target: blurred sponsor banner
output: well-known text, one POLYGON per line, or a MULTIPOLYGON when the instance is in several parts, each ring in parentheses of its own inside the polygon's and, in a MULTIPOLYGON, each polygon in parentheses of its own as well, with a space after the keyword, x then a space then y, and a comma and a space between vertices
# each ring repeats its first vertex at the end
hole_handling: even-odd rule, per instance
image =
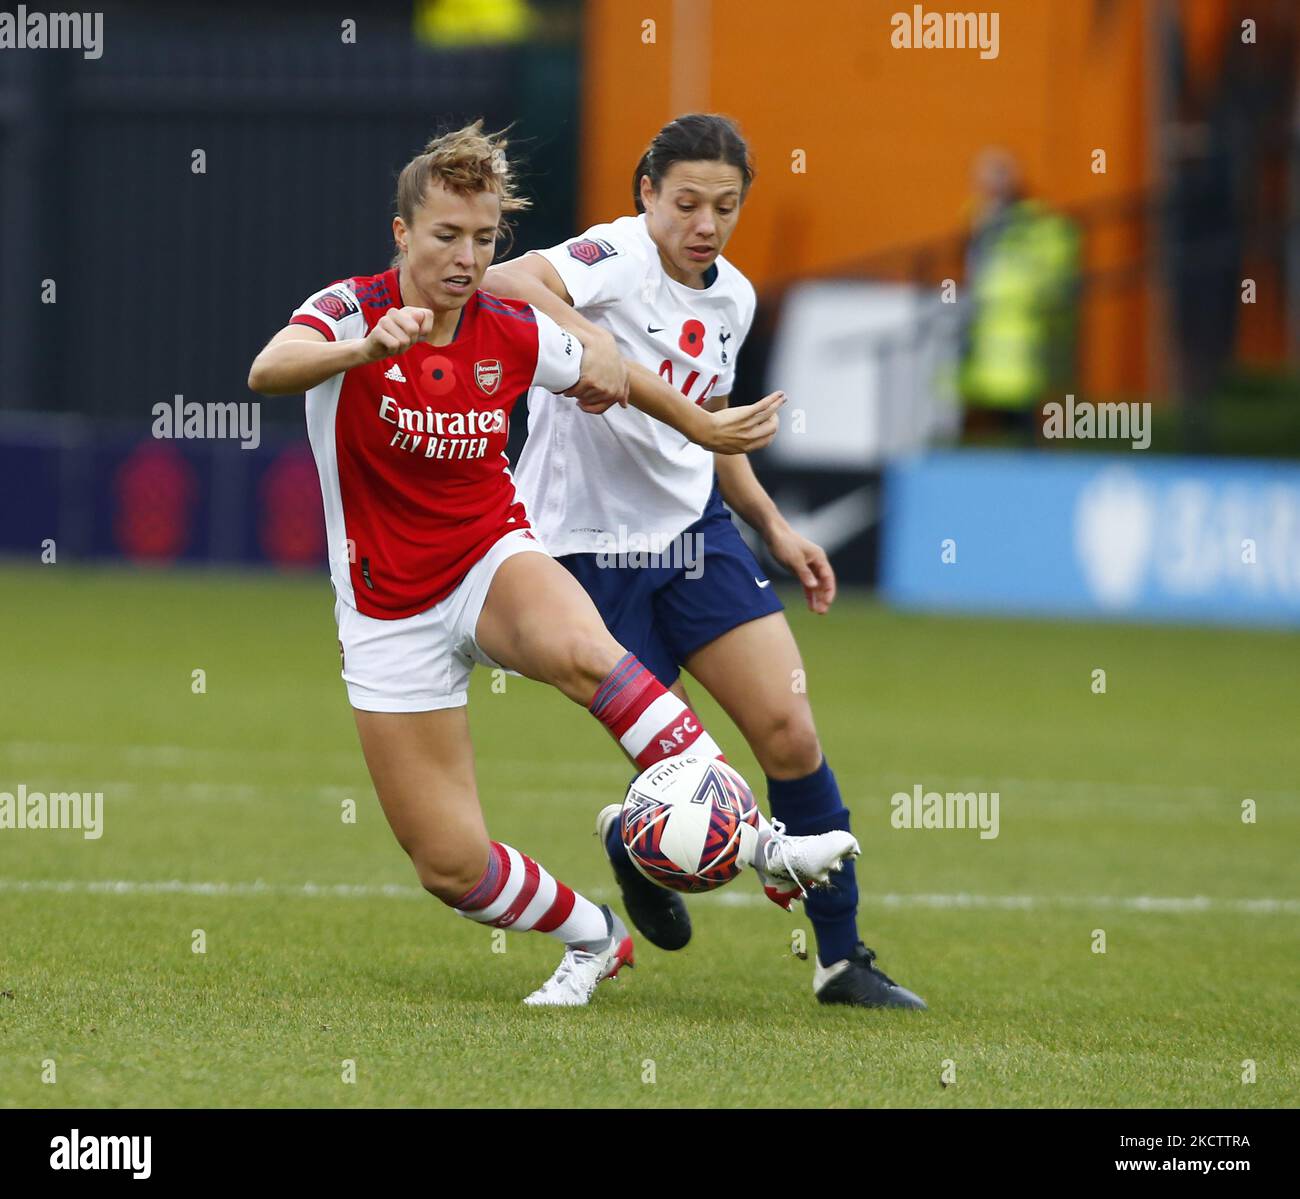
MULTIPOLYGON (((307 437, 268 425, 257 448, 243 449, 236 440, 141 438, 136 425, 65 415, 0 413, 0 554, 47 560, 123 559, 141 565, 238 564, 325 570, 325 522, 316 470, 307 437)), ((793 528, 824 546, 842 583, 863 585, 874 582, 880 472, 791 469, 760 465, 759 471, 793 528)), ((752 529, 737 523, 773 577, 789 582, 788 571, 774 563, 752 529)), ((514 420, 512 445, 522 441, 523 421, 514 420)))
POLYGON ((881 588, 888 601, 907 607, 1243 624, 1300 625, 1300 465, 1236 460, 967 451, 938 453, 893 464, 885 472, 881 540, 881 588))
POLYGON ((287 568, 320 568, 326 562, 324 522, 315 465, 306 436, 272 435, 250 450, 231 440, 155 440, 114 424, 71 417, 10 416, 0 423, 0 552, 36 559, 53 547, 57 561, 114 557, 149 565, 204 562, 266 564, 287 568))

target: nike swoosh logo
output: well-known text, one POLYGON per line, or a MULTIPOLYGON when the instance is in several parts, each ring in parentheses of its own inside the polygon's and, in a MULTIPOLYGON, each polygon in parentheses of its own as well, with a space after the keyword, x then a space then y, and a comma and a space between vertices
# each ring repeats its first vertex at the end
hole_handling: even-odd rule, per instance
POLYGON ((759 588, 765 588, 770 586, 771 580, 760 580, 755 576, 754 581, 759 588))
POLYGON ((655 328, 647 325, 647 332, 652 334, 657 333, 663 331, 665 327, 655 328))

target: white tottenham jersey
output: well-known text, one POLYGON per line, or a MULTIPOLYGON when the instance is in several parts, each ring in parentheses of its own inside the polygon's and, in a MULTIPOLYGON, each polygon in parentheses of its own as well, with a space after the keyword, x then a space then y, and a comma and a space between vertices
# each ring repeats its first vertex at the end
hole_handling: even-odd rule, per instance
MULTIPOLYGON (((630 537, 670 540, 702 515, 713 483, 713 456, 671 428, 634 408, 615 406, 597 417, 580 411, 574 399, 530 392, 528 437, 514 476, 532 522, 551 554, 590 553, 625 545, 630 537)), ((539 253, 557 270, 580 314, 613 333, 622 354, 655 372, 696 403, 731 392, 737 355, 754 316, 755 291, 743 274, 720 256, 710 285, 700 291, 681 284, 666 275, 643 215, 594 226, 580 236, 539 253)))

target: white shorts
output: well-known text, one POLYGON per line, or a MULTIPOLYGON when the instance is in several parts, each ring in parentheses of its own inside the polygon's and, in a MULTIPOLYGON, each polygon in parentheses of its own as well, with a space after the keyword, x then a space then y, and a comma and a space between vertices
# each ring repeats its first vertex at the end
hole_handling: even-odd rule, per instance
POLYGON ((416 712, 458 707, 466 705, 469 677, 475 663, 500 668, 478 645, 475 634, 478 620, 497 569, 510 557, 521 552, 548 552, 529 530, 513 530, 498 540, 464 577, 452 593, 430 609, 407 618, 384 620, 365 616, 338 598, 334 608, 342 656, 342 674, 352 706, 363 711, 416 712))

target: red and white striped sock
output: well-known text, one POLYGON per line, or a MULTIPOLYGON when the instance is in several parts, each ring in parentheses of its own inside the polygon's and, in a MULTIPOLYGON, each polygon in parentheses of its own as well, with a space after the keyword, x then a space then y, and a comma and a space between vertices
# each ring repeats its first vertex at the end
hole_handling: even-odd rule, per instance
POLYGON ((488 865, 477 885, 450 906, 469 919, 498 928, 547 933, 568 945, 603 941, 608 935, 606 920, 601 909, 554 877, 533 859, 509 846, 491 841, 488 865))
POLYGON ((676 696, 666 689, 633 653, 627 652, 602 683, 589 706, 589 711, 608 728, 641 770, 669 757, 690 751, 713 758, 723 758, 721 750, 704 728, 698 716, 676 696))

